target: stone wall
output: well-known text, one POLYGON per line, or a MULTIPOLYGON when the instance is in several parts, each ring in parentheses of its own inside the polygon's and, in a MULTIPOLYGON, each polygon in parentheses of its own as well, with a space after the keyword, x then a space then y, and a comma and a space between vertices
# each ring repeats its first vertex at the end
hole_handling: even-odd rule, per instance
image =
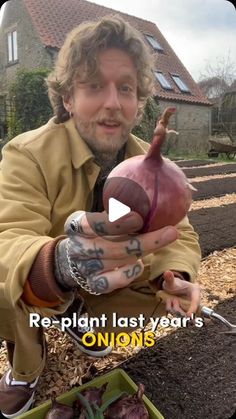
POLYGON ((13 81, 16 73, 19 68, 23 68, 30 69, 42 67, 52 67, 52 58, 41 42, 38 34, 32 24, 27 10, 21 0, 10 0, 7 5, 4 13, 0 37, 0 43, 3 47, 1 51, 2 65, 2 70, 0 76, 0 82, 1 89, 0 94, 7 93, 9 84, 13 81), (7 33, 14 30, 18 31, 17 32, 18 56, 18 61, 14 63, 7 63, 7 33))
POLYGON ((207 106, 183 103, 177 103, 158 100, 159 106, 162 112, 167 106, 176 107, 176 114, 171 118, 170 122, 169 129, 173 129, 179 132, 178 137, 174 134, 169 134, 165 145, 163 149, 164 153, 168 154, 169 152, 182 156, 194 154, 203 154, 207 152, 209 148, 208 142, 210 134, 211 112, 211 107, 207 106))

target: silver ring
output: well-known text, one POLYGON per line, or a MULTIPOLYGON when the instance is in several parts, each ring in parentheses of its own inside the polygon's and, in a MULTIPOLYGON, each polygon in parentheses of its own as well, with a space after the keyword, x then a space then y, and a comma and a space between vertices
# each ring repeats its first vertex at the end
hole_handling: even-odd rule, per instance
POLYGON ((81 212, 78 216, 79 217, 77 217, 70 222, 70 229, 75 233, 84 234, 81 224, 81 219, 85 213, 85 211, 81 212))

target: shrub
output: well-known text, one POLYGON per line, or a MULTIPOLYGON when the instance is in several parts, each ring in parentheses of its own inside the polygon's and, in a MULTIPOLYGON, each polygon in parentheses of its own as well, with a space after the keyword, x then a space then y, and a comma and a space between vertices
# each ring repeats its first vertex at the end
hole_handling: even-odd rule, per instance
POLYGON ((132 131, 133 134, 150 143, 152 139, 157 120, 160 117, 161 113, 159 109, 158 105, 155 99, 151 97, 147 100, 144 110, 143 116, 139 124, 140 125, 135 126, 133 130, 132 131))
POLYGON ((12 84, 9 89, 10 111, 8 115, 8 139, 12 138, 20 133, 37 128, 47 122, 47 121, 52 115, 52 109, 48 97, 46 83, 44 81, 50 70, 45 68, 29 70, 24 69, 17 72, 16 80, 12 84))

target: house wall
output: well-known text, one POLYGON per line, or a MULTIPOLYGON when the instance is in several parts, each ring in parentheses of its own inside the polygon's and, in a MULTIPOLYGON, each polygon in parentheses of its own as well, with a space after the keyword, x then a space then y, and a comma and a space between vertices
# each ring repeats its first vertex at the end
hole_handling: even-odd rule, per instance
POLYGON ((2 63, 0 73, 0 94, 7 92, 8 86, 13 80, 18 69, 23 68, 31 69, 39 67, 52 67, 52 58, 41 42, 38 34, 32 24, 27 10, 21 0, 9 0, 7 3, 4 13, 0 35, 1 55, 2 63), (18 63, 8 64, 7 59, 7 33, 15 28, 17 31, 18 55, 18 63))
MULTIPOLYGON (((9 85, 14 79, 16 72, 19 68, 25 68, 30 69, 40 67, 53 67, 53 57, 42 44, 40 38, 33 25, 27 10, 21 0, 9 0, 6 6, 0 32, 0 96, 7 92, 9 85), (10 65, 7 62, 7 32, 17 29, 18 41, 18 62, 10 65)), ((171 120, 170 127, 178 131, 180 136, 170 135, 165 144, 166 152, 170 151, 180 155, 185 155, 197 153, 205 153, 208 149, 207 141, 209 136, 210 128, 210 113, 211 107, 206 106, 180 103, 161 99, 157 101, 162 111, 168 106, 176 106, 177 110, 176 114, 171 120)))
POLYGON ((176 107, 176 112, 170 119, 169 129, 173 129, 180 133, 177 137, 174 133, 169 135, 165 144, 163 150, 167 155, 170 152, 181 156, 185 156, 193 154, 203 154, 207 152, 209 148, 208 142, 210 134, 211 112, 211 107, 207 106, 191 104, 170 102, 161 100, 157 100, 162 113, 167 106, 176 107))

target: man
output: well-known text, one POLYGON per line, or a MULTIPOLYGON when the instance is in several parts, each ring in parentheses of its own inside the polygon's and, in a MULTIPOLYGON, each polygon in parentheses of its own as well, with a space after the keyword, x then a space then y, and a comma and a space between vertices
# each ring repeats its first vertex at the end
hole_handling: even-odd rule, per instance
POLYGON ((130 134, 132 128, 137 122, 146 99, 151 93, 153 78, 152 59, 146 45, 136 30, 118 17, 107 17, 96 23, 82 24, 70 33, 60 51, 55 68, 48 78, 49 95, 55 115, 47 124, 33 131, 27 132, 10 141, 5 147, 1 167, 0 200, 1 209, 0 222, 0 336, 7 341, 10 369, 0 380, 0 408, 4 416, 13 418, 30 408, 39 377, 45 365, 46 355, 43 328, 29 327, 29 314, 34 311, 43 316, 62 316, 76 298, 81 309, 83 303, 90 316, 100 317, 104 312, 108 318, 107 330, 114 330, 111 323, 112 312, 116 312, 118 316, 138 316, 141 312, 147 318, 160 315, 166 308, 157 298, 156 292, 163 288, 169 293, 166 309, 173 312, 186 313, 177 296, 186 297, 189 301, 188 314, 196 312, 200 299, 199 287, 195 282, 200 261, 200 254, 197 236, 186 217, 177 227, 166 227, 158 231, 134 236, 139 250, 131 252, 133 234, 142 228, 142 218, 133 212, 110 224, 102 205, 102 187, 110 170, 124 159, 145 153, 150 145, 130 134))

